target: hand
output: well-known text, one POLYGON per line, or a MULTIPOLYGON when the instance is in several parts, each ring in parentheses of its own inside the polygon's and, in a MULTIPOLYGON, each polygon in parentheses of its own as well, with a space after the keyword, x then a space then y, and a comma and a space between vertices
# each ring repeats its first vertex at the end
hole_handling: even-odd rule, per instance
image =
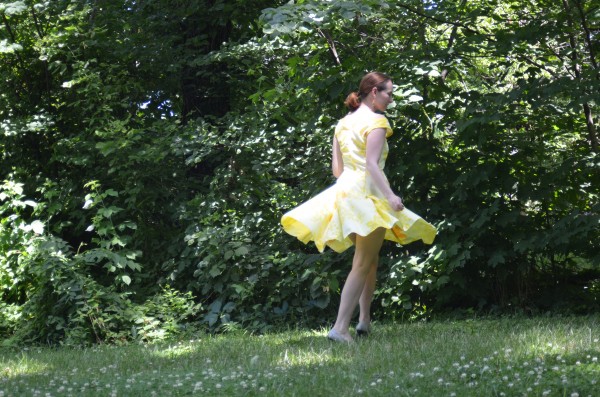
POLYGON ((401 211, 405 208, 401 198, 396 195, 392 195, 388 197, 388 201, 392 209, 396 211, 401 211))

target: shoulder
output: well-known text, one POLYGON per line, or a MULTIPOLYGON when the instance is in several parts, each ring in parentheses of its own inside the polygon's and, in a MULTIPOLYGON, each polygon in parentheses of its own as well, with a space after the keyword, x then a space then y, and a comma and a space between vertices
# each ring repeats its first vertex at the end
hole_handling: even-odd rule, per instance
POLYGON ((386 138, 392 135, 393 131, 388 120, 386 116, 382 114, 376 114, 369 120, 368 127, 365 134, 367 134, 373 130, 380 128, 386 130, 386 138))
POLYGON ((347 121, 348 115, 337 121, 335 128, 335 134, 337 137, 337 135, 344 127, 347 121))

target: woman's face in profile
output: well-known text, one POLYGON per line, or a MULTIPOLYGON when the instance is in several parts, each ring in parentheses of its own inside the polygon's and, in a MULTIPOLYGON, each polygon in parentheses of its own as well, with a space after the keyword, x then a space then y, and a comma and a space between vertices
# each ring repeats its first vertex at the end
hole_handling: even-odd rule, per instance
POLYGON ((374 111, 384 112, 387 108, 393 101, 393 83, 390 79, 385 83, 385 87, 382 91, 377 89, 374 102, 373 103, 374 111))

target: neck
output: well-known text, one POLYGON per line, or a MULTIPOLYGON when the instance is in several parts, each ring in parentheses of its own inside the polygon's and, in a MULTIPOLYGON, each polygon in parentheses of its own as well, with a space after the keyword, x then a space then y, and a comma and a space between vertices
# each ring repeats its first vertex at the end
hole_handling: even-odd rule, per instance
POLYGON ((363 102, 362 101, 358 109, 356 110, 367 111, 374 112, 375 114, 376 110, 373 107, 373 106, 363 102))

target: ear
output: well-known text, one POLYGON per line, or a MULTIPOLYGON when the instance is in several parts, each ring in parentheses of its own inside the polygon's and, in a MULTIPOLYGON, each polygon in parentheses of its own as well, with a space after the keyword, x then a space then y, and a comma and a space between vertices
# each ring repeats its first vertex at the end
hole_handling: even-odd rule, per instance
POLYGON ((378 91, 377 87, 373 87, 371 91, 372 94, 375 95, 376 95, 378 91))

